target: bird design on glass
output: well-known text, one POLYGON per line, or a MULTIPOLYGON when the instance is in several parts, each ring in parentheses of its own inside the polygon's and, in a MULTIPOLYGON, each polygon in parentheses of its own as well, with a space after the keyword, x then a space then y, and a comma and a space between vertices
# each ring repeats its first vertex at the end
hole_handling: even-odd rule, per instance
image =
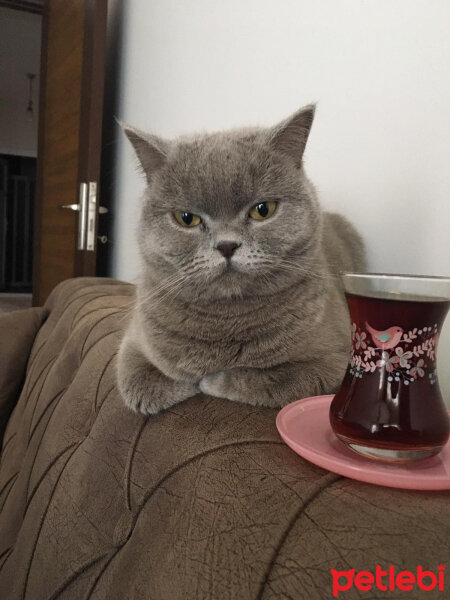
POLYGON ((370 334, 375 345, 379 348, 383 350, 391 349, 397 346, 401 339, 403 333, 403 329, 398 326, 394 326, 387 329, 383 331, 379 331, 370 326, 368 322, 366 322, 366 327, 370 334))

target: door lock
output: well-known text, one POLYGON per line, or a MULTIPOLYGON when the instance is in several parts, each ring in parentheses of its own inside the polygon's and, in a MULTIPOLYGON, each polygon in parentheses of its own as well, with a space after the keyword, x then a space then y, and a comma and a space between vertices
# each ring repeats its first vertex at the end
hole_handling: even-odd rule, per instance
MULTIPOLYGON (((78 222, 77 249, 80 250, 94 251, 96 238, 96 220, 97 214, 105 214, 109 212, 107 207, 99 206, 97 209, 97 182, 80 182, 79 200, 78 204, 59 205, 60 209, 70 210, 79 213, 78 222)), ((106 242, 99 238, 102 243, 106 242)))

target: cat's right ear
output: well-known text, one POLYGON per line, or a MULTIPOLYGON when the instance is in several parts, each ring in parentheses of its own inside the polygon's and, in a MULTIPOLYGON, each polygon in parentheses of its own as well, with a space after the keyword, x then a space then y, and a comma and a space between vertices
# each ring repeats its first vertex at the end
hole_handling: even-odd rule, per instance
POLYGON ((315 109, 315 105, 311 104, 302 108, 280 124, 272 129, 270 142, 272 147, 276 150, 290 157, 298 168, 301 168, 303 155, 310 131, 314 117, 315 109))
POLYGON ((135 128, 120 122, 119 123, 132 145, 136 153, 140 166, 146 177, 148 182, 150 182, 152 175, 166 163, 169 147, 168 142, 154 135, 145 133, 135 128))

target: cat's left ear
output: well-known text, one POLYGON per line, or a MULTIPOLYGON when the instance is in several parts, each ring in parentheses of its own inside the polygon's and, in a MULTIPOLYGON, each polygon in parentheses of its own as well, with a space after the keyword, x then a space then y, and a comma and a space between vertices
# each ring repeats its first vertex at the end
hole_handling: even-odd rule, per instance
POLYGON ((314 117, 315 109, 315 105, 311 104, 302 108, 277 126, 270 130, 270 145, 276 150, 290 157, 299 169, 302 164, 302 159, 314 117))
POLYGON ((155 135, 148 134, 126 124, 119 122, 119 123, 132 145, 136 153, 140 166, 146 177, 148 182, 150 182, 152 175, 165 164, 169 150, 169 143, 155 135))

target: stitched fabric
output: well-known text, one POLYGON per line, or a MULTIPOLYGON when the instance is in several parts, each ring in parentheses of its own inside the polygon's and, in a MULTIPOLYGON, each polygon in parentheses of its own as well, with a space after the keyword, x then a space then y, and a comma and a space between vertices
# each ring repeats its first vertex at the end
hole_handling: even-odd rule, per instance
POLYGON ((9 418, 17 400, 18 394, 23 383, 28 359, 35 337, 46 316, 46 310, 40 307, 0 314, 0 445, 9 418))
MULTIPOLYGON (((420 564, 431 569, 450 558, 450 494, 409 492, 361 484, 326 472, 301 459, 282 443, 275 428, 275 412, 199 395, 153 418, 136 415, 125 408, 115 386, 115 356, 134 296, 132 285, 105 279, 86 278, 66 281, 55 289, 45 306, 48 316, 35 337, 28 363, 25 383, 5 433, 0 472, 0 600, 95 600, 262 599, 286 598, 320 600, 332 597, 330 569, 374 570, 377 564, 413 570, 420 564)), ((361 597, 361 592, 353 588, 344 593, 347 600, 361 597)), ((433 592, 417 592, 414 598, 433 598, 433 592)), ((398 597, 398 592, 384 592, 383 597, 398 597)))

